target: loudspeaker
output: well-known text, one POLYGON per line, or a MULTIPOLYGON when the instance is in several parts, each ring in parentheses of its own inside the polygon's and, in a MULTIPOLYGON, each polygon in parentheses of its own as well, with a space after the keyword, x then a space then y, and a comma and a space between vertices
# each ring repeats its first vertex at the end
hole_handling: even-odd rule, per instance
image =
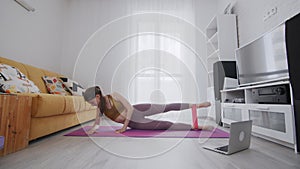
POLYGON ((216 121, 217 124, 222 125, 221 118, 221 95, 220 90, 222 90, 224 85, 224 81, 225 77, 227 77, 237 79, 236 62, 234 61, 218 61, 213 64, 213 69, 214 87, 215 103, 216 121))
POLYGON ((286 22, 286 41, 287 55, 289 71, 290 80, 292 91, 294 107, 295 126, 296 134, 296 143, 297 147, 295 151, 300 152, 300 65, 299 67, 300 59, 300 45, 299 47, 300 41, 300 13, 287 21, 286 22))
POLYGON ((213 70, 214 84, 214 88, 215 100, 221 100, 221 95, 220 90, 224 89, 223 88, 224 82, 224 78, 227 77, 237 79, 236 62, 237 61, 218 61, 213 64, 213 70))

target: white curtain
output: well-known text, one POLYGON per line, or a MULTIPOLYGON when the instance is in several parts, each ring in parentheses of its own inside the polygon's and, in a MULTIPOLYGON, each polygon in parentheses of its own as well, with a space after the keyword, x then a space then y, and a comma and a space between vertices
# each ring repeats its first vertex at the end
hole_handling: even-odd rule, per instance
POLYGON ((196 102, 205 97, 206 91, 207 75, 203 58, 197 50, 197 45, 204 45, 202 44, 197 44, 197 37, 204 38, 200 29, 195 26, 195 7, 193 1, 183 1, 179 0, 165 1, 154 0, 150 1, 131 0, 127 5, 128 15, 119 18, 113 21, 103 28, 99 33, 103 33, 107 30, 107 34, 117 37, 115 41, 108 46, 108 50, 105 51, 100 63, 97 66, 97 71, 95 79, 95 84, 100 84, 105 92, 112 92, 116 91, 128 97, 132 103, 150 102, 155 103, 186 102, 196 102))
MULTIPOLYGON (((72 27, 73 32, 66 32, 66 39, 69 39, 70 43, 78 46, 83 45, 76 60, 73 73, 73 77, 80 80, 84 86, 100 85, 105 93, 118 92, 129 99, 132 104, 145 102, 160 103, 183 102, 191 102, 193 103, 206 100, 207 79, 205 41, 203 30, 211 18, 213 13, 214 5, 211 0, 125 0, 79 1, 68 1, 71 10, 68 21, 72 27), (74 41, 76 36, 79 41, 74 41)), ((70 57, 76 55, 76 50, 72 50, 74 45, 72 45, 65 53, 69 53, 70 57)))

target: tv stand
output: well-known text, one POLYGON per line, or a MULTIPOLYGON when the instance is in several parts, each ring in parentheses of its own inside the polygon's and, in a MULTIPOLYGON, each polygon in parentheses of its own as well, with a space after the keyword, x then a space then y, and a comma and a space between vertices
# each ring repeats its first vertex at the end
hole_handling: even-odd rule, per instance
POLYGON ((293 103, 290 90, 291 86, 289 80, 287 79, 281 81, 271 82, 262 84, 258 84, 230 89, 225 90, 221 91, 221 118, 222 122, 225 126, 236 121, 253 120, 252 134, 257 136, 295 149, 296 152, 295 136, 295 132, 293 108, 293 103))

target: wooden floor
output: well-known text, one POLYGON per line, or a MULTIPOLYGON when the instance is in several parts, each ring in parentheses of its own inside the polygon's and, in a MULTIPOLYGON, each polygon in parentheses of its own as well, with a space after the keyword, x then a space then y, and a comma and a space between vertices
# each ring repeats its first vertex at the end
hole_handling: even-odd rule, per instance
POLYGON ((65 134, 80 127, 78 126, 29 143, 29 147, 21 151, 0 158, 0 169, 84 169, 96 168, 99 169, 141 169, 181 169, 185 168, 190 169, 276 169, 293 169, 300 168, 300 154, 295 154, 292 149, 275 144, 256 137, 252 137, 250 149, 228 156, 203 149, 202 145, 216 141, 221 144, 227 141, 226 139, 193 139, 187 138, 185 139, 179 138, 108 138, 70 137, 62 136, 65 134))

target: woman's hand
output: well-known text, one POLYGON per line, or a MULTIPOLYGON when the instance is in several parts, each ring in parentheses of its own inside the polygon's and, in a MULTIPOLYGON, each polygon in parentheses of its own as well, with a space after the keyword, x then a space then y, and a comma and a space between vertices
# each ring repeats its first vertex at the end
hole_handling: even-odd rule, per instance
POLYGON ((90 130, 89 129, 87 133, 88 135, 96 133, 96 132, 99 127, 99 125, 98 124, 94 124, 94 125, 90 130))
POLYGON ((117 133, 121 133, 125 132, 127 128, 123 128, 125 127, 122 128, 115 131, 117 133))
POLYGON ((96 133, 96 129, 93 128, 88 131, 87 132, 88 136, 89 135, 96 133))

